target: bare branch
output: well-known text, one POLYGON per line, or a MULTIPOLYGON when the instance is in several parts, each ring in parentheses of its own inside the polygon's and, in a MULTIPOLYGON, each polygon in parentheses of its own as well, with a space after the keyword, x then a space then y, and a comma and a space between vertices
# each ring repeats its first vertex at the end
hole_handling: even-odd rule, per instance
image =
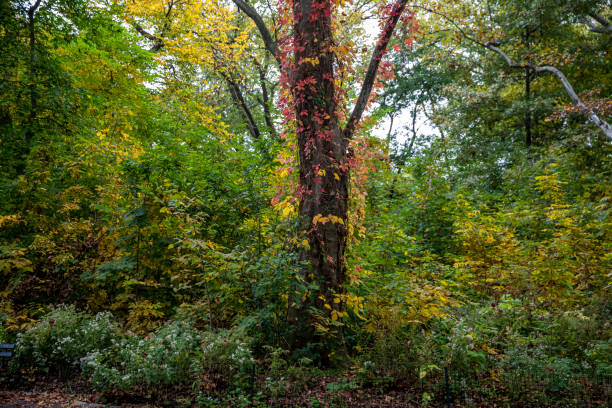
POLYGON ((248 129, 251 134, 255 140, 260 140, 260 131, 250 110, 246 102, 239 86, 230 76, 222 71, 220 71, 221 76, 225 79, 229 87, 230 93, 236 104, 242 108, 244 118, 248 129))
POLYGON ((148 32, 139 24, 134 21, 132 23, 137 32, 154 43, 151 49, 152 52, 156 52, 160 50, 164 47, 164 40, 165 34, 169 27, 169 18, 176 1, 171 0, 168 6, 168 10, 165 14, 165 21, 162 28, 159 36, 154 35, 148 32))
POLYGON ((151 50, 152 51, 156 51, 160 50, 163 46, 163 39, 148 32, 139 24, 134 22, 133 25, 137 32, 141 34, 144 37, 152 41, 154 44, 151 50))
POLYGON ((609 140, 612 141, 612 127, 604 120, 598 117, 598 116, 593 110, 589 108, 582 102, 565 76, 559 69, 551 66, 537 66, 531 65, 529 66, 537 72, 548 72, 554 74, 560 80, 568 94, 576 106, 586 113, 589 119, 602 130, 609 140))
MULTIPOLYGON (((536 72, 546 72, 554 74, 562 83, 566 91, 576 106, 586 113, 589 119, 602 130, 606 137, 612 141, 612 127, 604 120, 598 117, 596 113, 585 105, 579 98, 570 83, 562 72, 557 68, 550 66, 537 66, 533 63, 525 64, 520 64, 514 61, 504 52, 497 46, 501 45, 497 42, 488 42, 484 43, 465 32, 454 20, 443 14, 434 10, 419 6, 414 6, 440 16, 455 27, 463 37, 474 43, 484 47, 500 55, 511 68, 523 68, 527 67, 532 69, 536 72)), ((604 26, 609 25, 609 22, 601 15, 595 13, 590 15, 604 26)))
POLYGON ((273 38, 261 15, 251 6, 243 0, 232 0, 235 5, 253 21, 258 29, 263 40, 266 49, 270 52, 277 62, 278 66, 281 66, 280 54, 278 48, 277 42, 273 38))
POLYGON ((343 132, 344 138, 349 139, 353 136, 357 124, 360 120, 365 109, 372 90, 380 63, 398 21, 406 6, 407 0, 398 0, 392 10, 389 18, 382 30, 381 34, 373 53, 363 82, 362 87, 355 106, 343 132))
POLYGON ((41 0, 37 0, 28 10, 28 14, 31 16, 34 14, 39 7, 41 3, 41 0))
POLYGON ((604 120, 598 117, 596 113, 582 102, 576 93, 571 84, 562 71, 555 67, 551 66, 538 66, 532 63, 526 64, 520 64, 515 62, 505 53, 500 49, 490 43, 486 43, 485 47, 495 52, 503 58, 510 67, 515 68, 523 68, 528 67, 532 69, 536 72, 546 72, 551 73, 557 77, 565 88, 566 92, 575 105, 579 107, 595 125, 599 127, 609 140, 612 141, 612 127, 604 120))
POLYGON ((484 44, 485 47, 499 54, 511 68, 523 68, 526 66, 517 63, 513 61, 510 57, 495 45, 493 45, 497 43, 490 42, 488 42, 484 44))
POLYGON ((596 24, 588 18, 586 18, 586 23, 589 27, 590 31, 597 33, 612 34, 612 25, 606 18, 601 15, 597 13, 590 13, 589 16, 596 21, 599 25, 596 24))
POLYGON ((259 74, 259 78, 260 84, 263 100, 257 99, 263 109, 264 113, 264 117, 266 125, 269 129, 270 134, 275 137, 277 136, 276 131, 272 119, 270 108, 270 96, 267 88, 266 81, 265 71, 263 67, 259 63, 256 58, 253 57, 252 59, 257 70, 259 74))
POLYGON ((606 18, 601 15, 597 13, 590 13, 589 16, 590 16, 594 19, 600 24, 605 27, 610 27, 611 24, 610 23, 606 18))

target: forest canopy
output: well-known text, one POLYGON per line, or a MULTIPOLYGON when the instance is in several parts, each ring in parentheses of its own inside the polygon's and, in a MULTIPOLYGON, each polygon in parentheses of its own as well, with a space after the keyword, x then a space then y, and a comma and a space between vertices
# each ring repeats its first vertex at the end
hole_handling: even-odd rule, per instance
POLYGON ((135 394, 159 402, 169 386, 195 406, 322 406, 379 406, 356 403, 400 390, 405 406, 441 406, 450 398, 464 398, 467 386, 478 406, 511 406, 520 399, 527 406, 604 406, 612 375, 610 283, 612 260, 612 11, 610 0, 278 0, 0 0, 0 342, 17 344, 9 369, 15 382, 77 370, 92 389, 135 394), (304 396, 320 379, 326 386, 309 400, 304 396), (533 379, 530 385, 515 383, 520 377, 533 379))

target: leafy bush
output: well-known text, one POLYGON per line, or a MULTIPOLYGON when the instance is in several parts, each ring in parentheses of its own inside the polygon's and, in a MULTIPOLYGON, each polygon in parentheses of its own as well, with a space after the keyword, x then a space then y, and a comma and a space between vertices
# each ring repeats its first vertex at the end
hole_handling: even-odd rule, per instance
POLYGON ((217 370, 226 375, 231 375, 248 368, 252 367, 255 363, 250 346, 251 341, 241 330, 222 330, 218 332, 206 332, 202 337, 202 363, 205 368, 213 369, 217 370))
POLYGON ((1 321, 0 322, 0 343, 4 343, 8 341, 8 335, 1 321))
POLYGON ((152 388, 184 384, 197 380, 198 374, 204 370, 217 371, 227 380, 234 379, 247 368, 252 367, 254 362, 249 345, 242 332, 229 330, 199 333, 191 323, 179 321, 167 325, 144 337, 131 335, 112 342, 112 346, 105 350, 97 350, 87 355, 80 360, 83 373, 89 377, 94 387, 101 390, 115 389, 126 390, 140 386, 152 388))
POLYGON ((149 387, 185 383, 191 378, 191 374, 200 352, 200 336, 191 325, 180 322, 175 322, 159 329, 145 338, 133 335, 112 342, 112 347, 105 350, 96 350, 83 357, 80 362, 84 373, 89 376, 94 387, 103 390, 112 388, 124 390, 141 385, 149 387))
POLYGON ((551 321, 547 329, 552 345, 557 353, 562 353, 582 360, 585 356, 585 351, 588 347, 590 340, 597 336, 597 332, 600 324, 592 318, 583 314, 582 311, 569 311, 560 315, 551 321))
POLYGON ((117 326, 110 312, 102 312, 94 316, 78 311, 72 306, 60 306, 50 312, 39 322, 25 332, 18 335, 17 339, 15 363, 22 367, 27 367, 46 372, 53 369, 62 370, 78 364, 78 360, 89 353, 102 351, 111 345, 112 340, 117 334, 117 326))
POLYGON ((607 341, 596 341, 590 344, 586 351, 586 359, 589 365, 594 371, 596 374, 609 380, 612 378, 612 340, 608 339, 607 341))
POLYGON ((199 388, 198 401, 200 406, 211 407, 222 406, 219 401, 223 401, 232 407, 244 407, 251 406, 249 400, 251 377, 255 364, 251 349, 252 339, 247 337, 241 329, 215 331, 203 333, 197 371, 204 374, 206 383, 200 383, 202 377, 198 377, 198 381, 193 388, 199 388), (215 382, 211 389, 209 382, 215 382))
POLYGON ((418 334, 419 327, 412 323, 407 323, 411 326, 406 327, 402 325, 404 318, 400 308, 389 308, 383 313, 376 311, 371 312, 371 323, 367 329, 369 336, 369 342, 365 346, 364 352, 361 357, 362 365, 360 372, 362 379, 365 383, 378 382, 379 379, 388 377, 405 378, 408 374, 413 372, 420 359, 419 353, 422 343, 427 340, 418 334))
POLYGON ((265 361, 267 366, 266 375, 264 386, 268 393, 275 397, 282 395, 286 392, 295 393, 302 393, 313 379, 323 375, 320 369, 312 365, 313 361, 305 356, 296 361, 288 360, 290 352, 281 348, 269 346, 265 346, 267 353, 265 361))

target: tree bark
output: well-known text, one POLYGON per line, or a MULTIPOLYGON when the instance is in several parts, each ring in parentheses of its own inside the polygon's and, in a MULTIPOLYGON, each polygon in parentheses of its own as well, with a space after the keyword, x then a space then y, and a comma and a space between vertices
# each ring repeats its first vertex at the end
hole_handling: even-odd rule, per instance
POLYGON ((229 91, 232 98, 237 106, 242 110, 242 114, 248 130, 251 135, 255 141, 260 140, 261 133, 253 116, 245 100, 243 95, 237 82, 232 79, 229 75, 221 71, 220 70, 220 75, 224 78, 228 85, 229 91))
POLYGON ((331 10, 330 0, 295 0, 293 4, 294 21, 293 34, 295 53, 295 67, 290 79, 296 119, 300 169, 299 174, 299 214, 301 230, 305 233, 309 245, 300 248, 299 259, 304 262, 302 277, 312 290, 296 291, 289 306, 288 318, 294 329, 291 341, 293 349, 300 348, 321 339, 314 328, 319 319, 329 317, 332 309, 340 310, 341 305, 334 302, 334 294, 342 294, 345 277, 344 251, 346 245, 349 172, 347 161, 348 140, 344 137, 339 127, 334 79, 331 15, 325 12, 331 10), (318 315, 311 313, 313 307, 323 315, 318 315))
POLYGON ((612 25, 606 18, 601 15, 597 13, 592 13, 585 19, 589 29, 593 32, 603 34, 612 34, 612 25), (595 20, 599 25, 595 24, 589 17, 595 20))
POLYGON ((272 137, 277 138, 277 134, 274 125, 270 108, 270 96, 266 82, 266 71, 268 66, 266 63, 263 68, 259 63, 256 58, 252 58, 259 75, 259 79, 262 95, 262 99, 258 99, 258 101, 263 108, 264 118, 268 131, 272 137))
POLYGON ((281 66, 280 54, 278 50, 278 46, 272 35, 261 16, 251 5, 242 0, 232 0, 234 4, 254 22, 264 42, 264 45, 277 62, 279 69, 281 66))
POLYGON ((351 138, 359 121, 367 105, 367 102, 371 93, 381 60, 387 48, 388 43, 394 31, 398 21, 406 6, 407 0, 399 0, 394 5, 391 11, 389 18, 384 26, 371 58, 363 83, 362 87, 355 106, 344 130, 345 137, 351 138))
POLYGON ((379 65, 398 20, 406 5, 406 0, 398 1, 393 8, 372 55, 357 102, 345 128, 341 130, 338 122, 337 99, 334 82, 334 65, 331 14, 332 6, 330 0, 293 0, 294 23, 293 32, 295 66, 291 76, 291 86, 295 112, 300 164, 299 181, 299 214, 301 229, 305 234, 309 245, 301 247, 299 258, 305 265, 302 270, 302 278, 308 286, 303 290, 295 290, 290 299, 288 319, 295 329, 290 343, 294 349, 306 346, 310 343, 317 342, 323 345, 321 357, 326 360, 329 343, 315 327, 327 329, 324 336, 341 337, 341 331, 332 327, 325 327, 324 321, 343 307, 340 296, 344 291, 343 286, 346 276, 344 253, 346 246, 349 179, 348 144, 365 109, 375 80, 379 65))
POLYGON ((530 100, 531 75, 529 67, 525 67, 525 101, 526 105, 525 118, 525 141, 526 147, 530 147, 532 143, 531 121, 530 100))

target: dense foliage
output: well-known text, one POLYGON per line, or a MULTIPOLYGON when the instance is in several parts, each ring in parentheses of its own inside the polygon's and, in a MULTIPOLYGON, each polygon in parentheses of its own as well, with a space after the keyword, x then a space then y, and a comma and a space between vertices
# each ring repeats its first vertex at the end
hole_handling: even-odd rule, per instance
MULTIPOLYGON (((344 172, 350 175, 347 215, 315 214, 309 225, 342 229, 347 248, 339 256, 347 278, 335 290, 324 291, 305 273, 313 240, 300 214, 298 134, 301 125, 289 101, 297 92, 287 69, 292 63, 291 2, 239 1, 86 1, 78 0, 0 1, 0 289, 0 342, 16 342, 16 357, 10 362, 13 382, 79 372, 94 388, 108 393, 129 393, 156 401, 172 388, 186 406, 269 406, 316 389, 311 398, 291 400, 298 406, 343 406, 350 397, 404 389, 410 404, 425 406, 445 403, 444 368, 449 372, 452 397, 476 404, 510 406, 520 401, 527 406, 605 406, 612 377, 612 337, 610 291, 612 264, 612 142, 591 114, 605 123, 612 117, 611 7, 609 1, 424 1, 408 6, 384 56, 368 107, 370 113, 354 131, 344 172), (292 342, 298 326, 287 316, 302 304, 302 321, 317 334, 307 343, 292 342), (268 42, 244 4, 272 29, 273 42, 268 42), (539 68, 552 67, 561 72, 580 98, 577 104, 557 75, 539 68)), ((346 123, 370 54, 362 21, 393 19, 394 8, 382 1, 330 2, 333 65, 337 121, 346 123)), ((340 181, 340 175, 316 168, 311 176, 340 181)))

